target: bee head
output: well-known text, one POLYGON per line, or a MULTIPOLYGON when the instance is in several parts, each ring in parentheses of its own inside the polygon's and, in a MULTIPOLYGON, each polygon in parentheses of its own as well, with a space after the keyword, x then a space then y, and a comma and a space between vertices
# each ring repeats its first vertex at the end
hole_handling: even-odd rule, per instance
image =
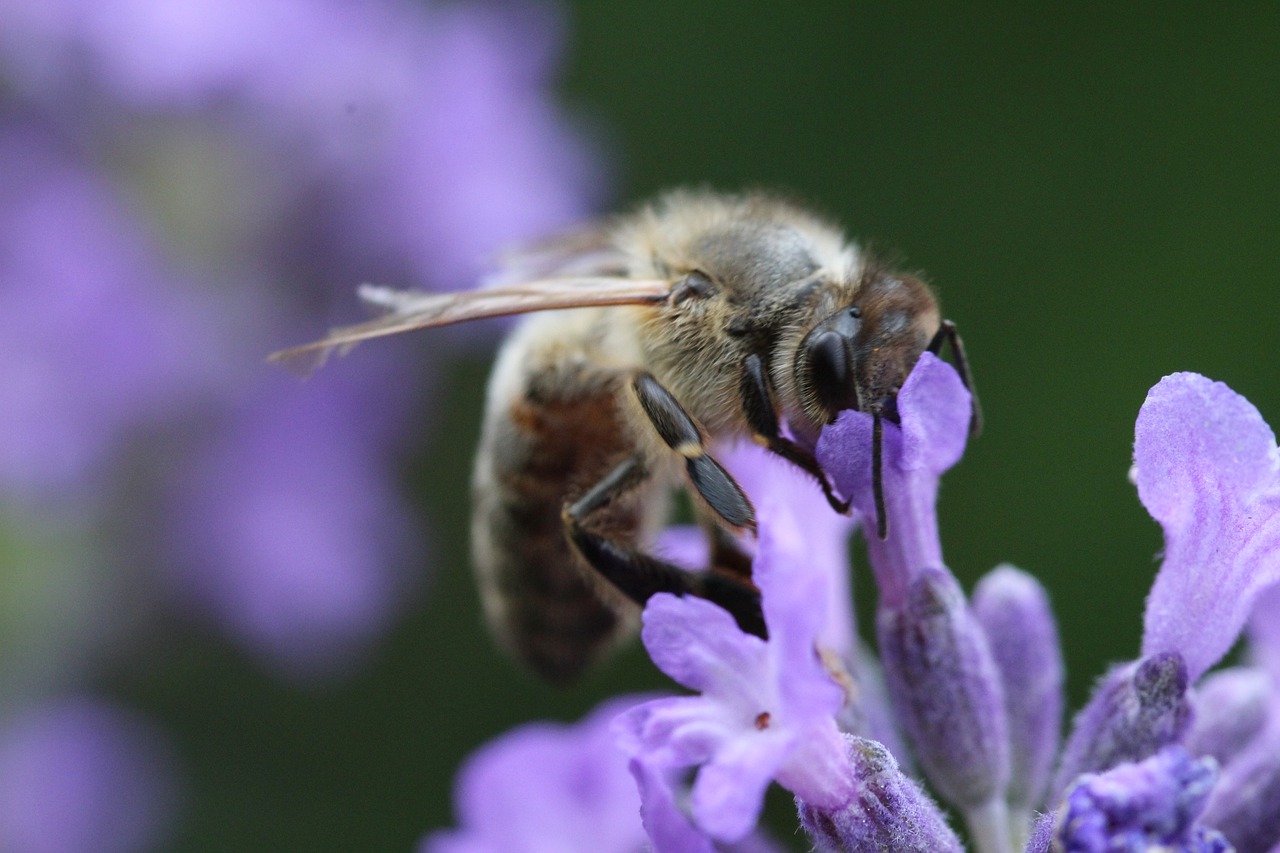
POLYGON ((939 327, 940 317, 935 299, 923 283, 913 278, 876 274, 864 280, 852 301, 819 321, 801 341, 797 361, 802 386, 808 390, 807 406, 820 422, 832 422, 841 410, 854 409, 898 422, 896 399, 900 387, 939 327))

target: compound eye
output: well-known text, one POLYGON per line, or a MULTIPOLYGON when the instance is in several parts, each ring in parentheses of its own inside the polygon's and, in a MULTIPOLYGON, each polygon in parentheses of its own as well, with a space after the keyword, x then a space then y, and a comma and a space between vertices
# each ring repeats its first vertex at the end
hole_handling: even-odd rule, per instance
POLYGON ((823 407, 833 419, 840 410, 858 408, 858 397, 853 368, 850 338, 834 330, 817 332, 806 344, 811 386, 823 407))

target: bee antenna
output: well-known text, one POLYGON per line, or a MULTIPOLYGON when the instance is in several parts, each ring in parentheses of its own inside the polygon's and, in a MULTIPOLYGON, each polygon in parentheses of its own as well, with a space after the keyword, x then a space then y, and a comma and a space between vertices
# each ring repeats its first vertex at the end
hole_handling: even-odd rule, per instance
POLYGON ((888 522, 884 496, 883 481, 883 421, 881 415, 877 413, 873 414, 872 455, 872 470, 874 502, 877 519, 877 537, 882 541, 886 540, 888 535, 888 522))

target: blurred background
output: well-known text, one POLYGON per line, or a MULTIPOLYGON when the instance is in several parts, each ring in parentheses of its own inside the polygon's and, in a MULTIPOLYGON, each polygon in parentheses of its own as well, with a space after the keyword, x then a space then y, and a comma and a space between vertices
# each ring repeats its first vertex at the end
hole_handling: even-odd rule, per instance
MULTIPOLYGON (((966 339, 986 414, 986 431, 944 483, 941 511, 946 558, 966 585, 1003 560, 1036 573, 1050 589, 1061 624, 1074 708, 1109 661, 1134 657, 1161 537, 1127 481, 1134 418, 1148 388, 1169 371, 1192 370, 1226 382, 1280 424, 1274 329, 1280 301, 1280 7, 1273 4, 1048 6, 751 2, 738 4, 381 0, 9 0, 0 13, 0 846, 5 852, 411 850, 423 832, 452 824, 451 785, 459 761, 482 742, 529 718, 576 719, 607 695, 665 684, 634 646, 566 692, 539 685, 500 656, 482 629, 466 551, 469 470, 496 328, 453 330, 365 346, 303 383, 261 362, 264 354, 363 316, 353 291, 361 280, 446 290, 468 287, 497 249, 683 184, 782 188, 847 225, 851 234, 925 272, 966 339)), ((855 589, 864 615, 875 594, 862 571, 855 589)))

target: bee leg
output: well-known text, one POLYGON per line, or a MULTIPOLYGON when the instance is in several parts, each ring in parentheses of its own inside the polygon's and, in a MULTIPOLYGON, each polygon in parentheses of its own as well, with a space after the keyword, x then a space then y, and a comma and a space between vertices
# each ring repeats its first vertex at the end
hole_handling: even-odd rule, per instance
POLYGON ((689 479, 697 493, 717 516, 733 528, 755 530, 754 508, 741 488, 721 465, 706 452, 701 429, 669 391, 647 372, 637 372, 632 381, 632 386, 644 412, 664 442, 684 458, 689 479))
POLYGON ((691 572, 630 547, 587 528, 590 517, 645 480, 649 474, 639 455, 625 460, 577 500, 564 508, 562 515, 568 539, 592 568, 630 599, 642 605, 658 592, 697 596, 720 606, 732 616, 743 631, 767 639, 759 592, 749 581, 721 571, 691 572))
POLYGON ((943 320, 939 329, 927 348, 932 354, 939 354, 944 341, 950 344, 955 368, 965 387, 971 392, 972 414, 969 433, 974 438, 981 433, 983 424, 982 413, 975 387, 972 380, 965 349, 954 322, 949 320, 943 320))
POLYGON ((772 452, 782 457, 817 479, 829 504, 837 513, 846 514, 850 513, 850 503, 836 495, 833 487, 812 453, 784 436, 780 431, 779 419, 770 384, 760 356, 752 353, 744 361, 740 388, 745 416, 757 442, 772 452))

